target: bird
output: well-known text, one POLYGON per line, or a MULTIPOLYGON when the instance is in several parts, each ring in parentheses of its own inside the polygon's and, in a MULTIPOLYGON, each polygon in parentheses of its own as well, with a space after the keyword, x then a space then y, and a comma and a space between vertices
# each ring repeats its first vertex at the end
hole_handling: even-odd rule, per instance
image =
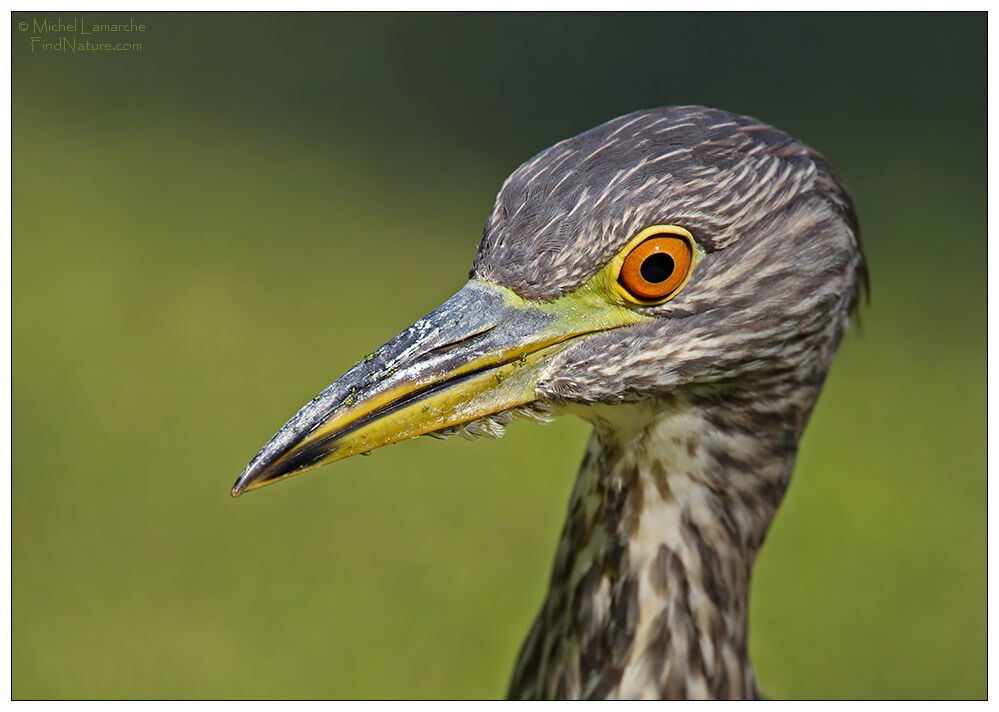
POLYGON ((554 556, 548 591, 516 661, 507 693, 512 699, 753 699, 761 695, 748 651, 748 599, 752 566, 792 476, 798 445, 838 347, 870 285, 854 203, 842 180, 822 155, 781 130, 748 116, 700 106, 669 106, 625 114, 547 148, 522 164, 503 182, 487 219, 468 280, 453 297, 369 354, 300 409, 262 448, 234 483, 233 496, 378 447, 423 435, 499 436, 515 416, 544 421, 568 413, 593 424, 554 556))

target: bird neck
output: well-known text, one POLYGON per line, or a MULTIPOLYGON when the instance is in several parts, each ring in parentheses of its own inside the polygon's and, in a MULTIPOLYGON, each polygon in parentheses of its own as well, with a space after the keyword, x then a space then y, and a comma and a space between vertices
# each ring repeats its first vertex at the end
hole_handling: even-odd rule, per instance
POLYGON ((817 390, 812 393, 792 393, 779 398, 721 402, 714 397, 589 408, 587 416, 595 425, 569 505, 546 600, 522 650, 512 679, 511 698, 755 698, 759 694, 747 650, 749 585, 752 564, 789 481, 798 442, 817 390))

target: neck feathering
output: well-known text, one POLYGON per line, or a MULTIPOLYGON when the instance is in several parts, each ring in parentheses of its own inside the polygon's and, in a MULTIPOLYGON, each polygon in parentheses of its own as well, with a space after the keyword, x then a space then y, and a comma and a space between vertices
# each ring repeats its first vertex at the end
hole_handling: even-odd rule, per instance
POLYGON ((690 397, 637 405, 598 406, 587 415, 595 426, 571 497, 546 600, 523 645, 508 696, 519 699, 581 698, 600 699, 746 699, 760 696, 747 650, 749 582, 752 565, 788 484, 799 439, 821 384, 812 382, 770 397, 746 399, 690 397))

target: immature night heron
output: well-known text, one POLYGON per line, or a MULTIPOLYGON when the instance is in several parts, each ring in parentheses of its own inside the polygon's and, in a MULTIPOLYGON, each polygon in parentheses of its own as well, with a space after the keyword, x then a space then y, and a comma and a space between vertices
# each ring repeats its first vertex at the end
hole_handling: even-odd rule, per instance
POLYGON ((672 107, 628 114, 552 146, 518 168, 503 185, 487 222, 469 282, 452 298, 365 358, 301 409, 259 452, 232 488, 234 495, 339 459, 422 434, 498 434, 514 414, 576 413, 594 424, 556 554, 549 593, 520 653, 509 693, 514 698, 747 698, 759 694, 747 651, 747 604, 751 567, 788 484, 801 435, 866 277, 854 207, 846 190, 823 157, 783 132, 747 117, 700 107, 672 107))

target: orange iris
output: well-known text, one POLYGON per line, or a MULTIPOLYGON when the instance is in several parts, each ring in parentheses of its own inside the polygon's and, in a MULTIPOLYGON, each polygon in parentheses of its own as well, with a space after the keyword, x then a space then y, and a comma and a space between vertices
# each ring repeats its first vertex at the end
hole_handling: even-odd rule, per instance
POLYGON ((619 282, 634 298, 645 301, 656 301, 669 296, 683 284, 690 270, 692 259, 692 248, 687 240, 679 236, 668 234, 659 234, 646 239, 634 248, 624 260, 619 276, 619 282))

